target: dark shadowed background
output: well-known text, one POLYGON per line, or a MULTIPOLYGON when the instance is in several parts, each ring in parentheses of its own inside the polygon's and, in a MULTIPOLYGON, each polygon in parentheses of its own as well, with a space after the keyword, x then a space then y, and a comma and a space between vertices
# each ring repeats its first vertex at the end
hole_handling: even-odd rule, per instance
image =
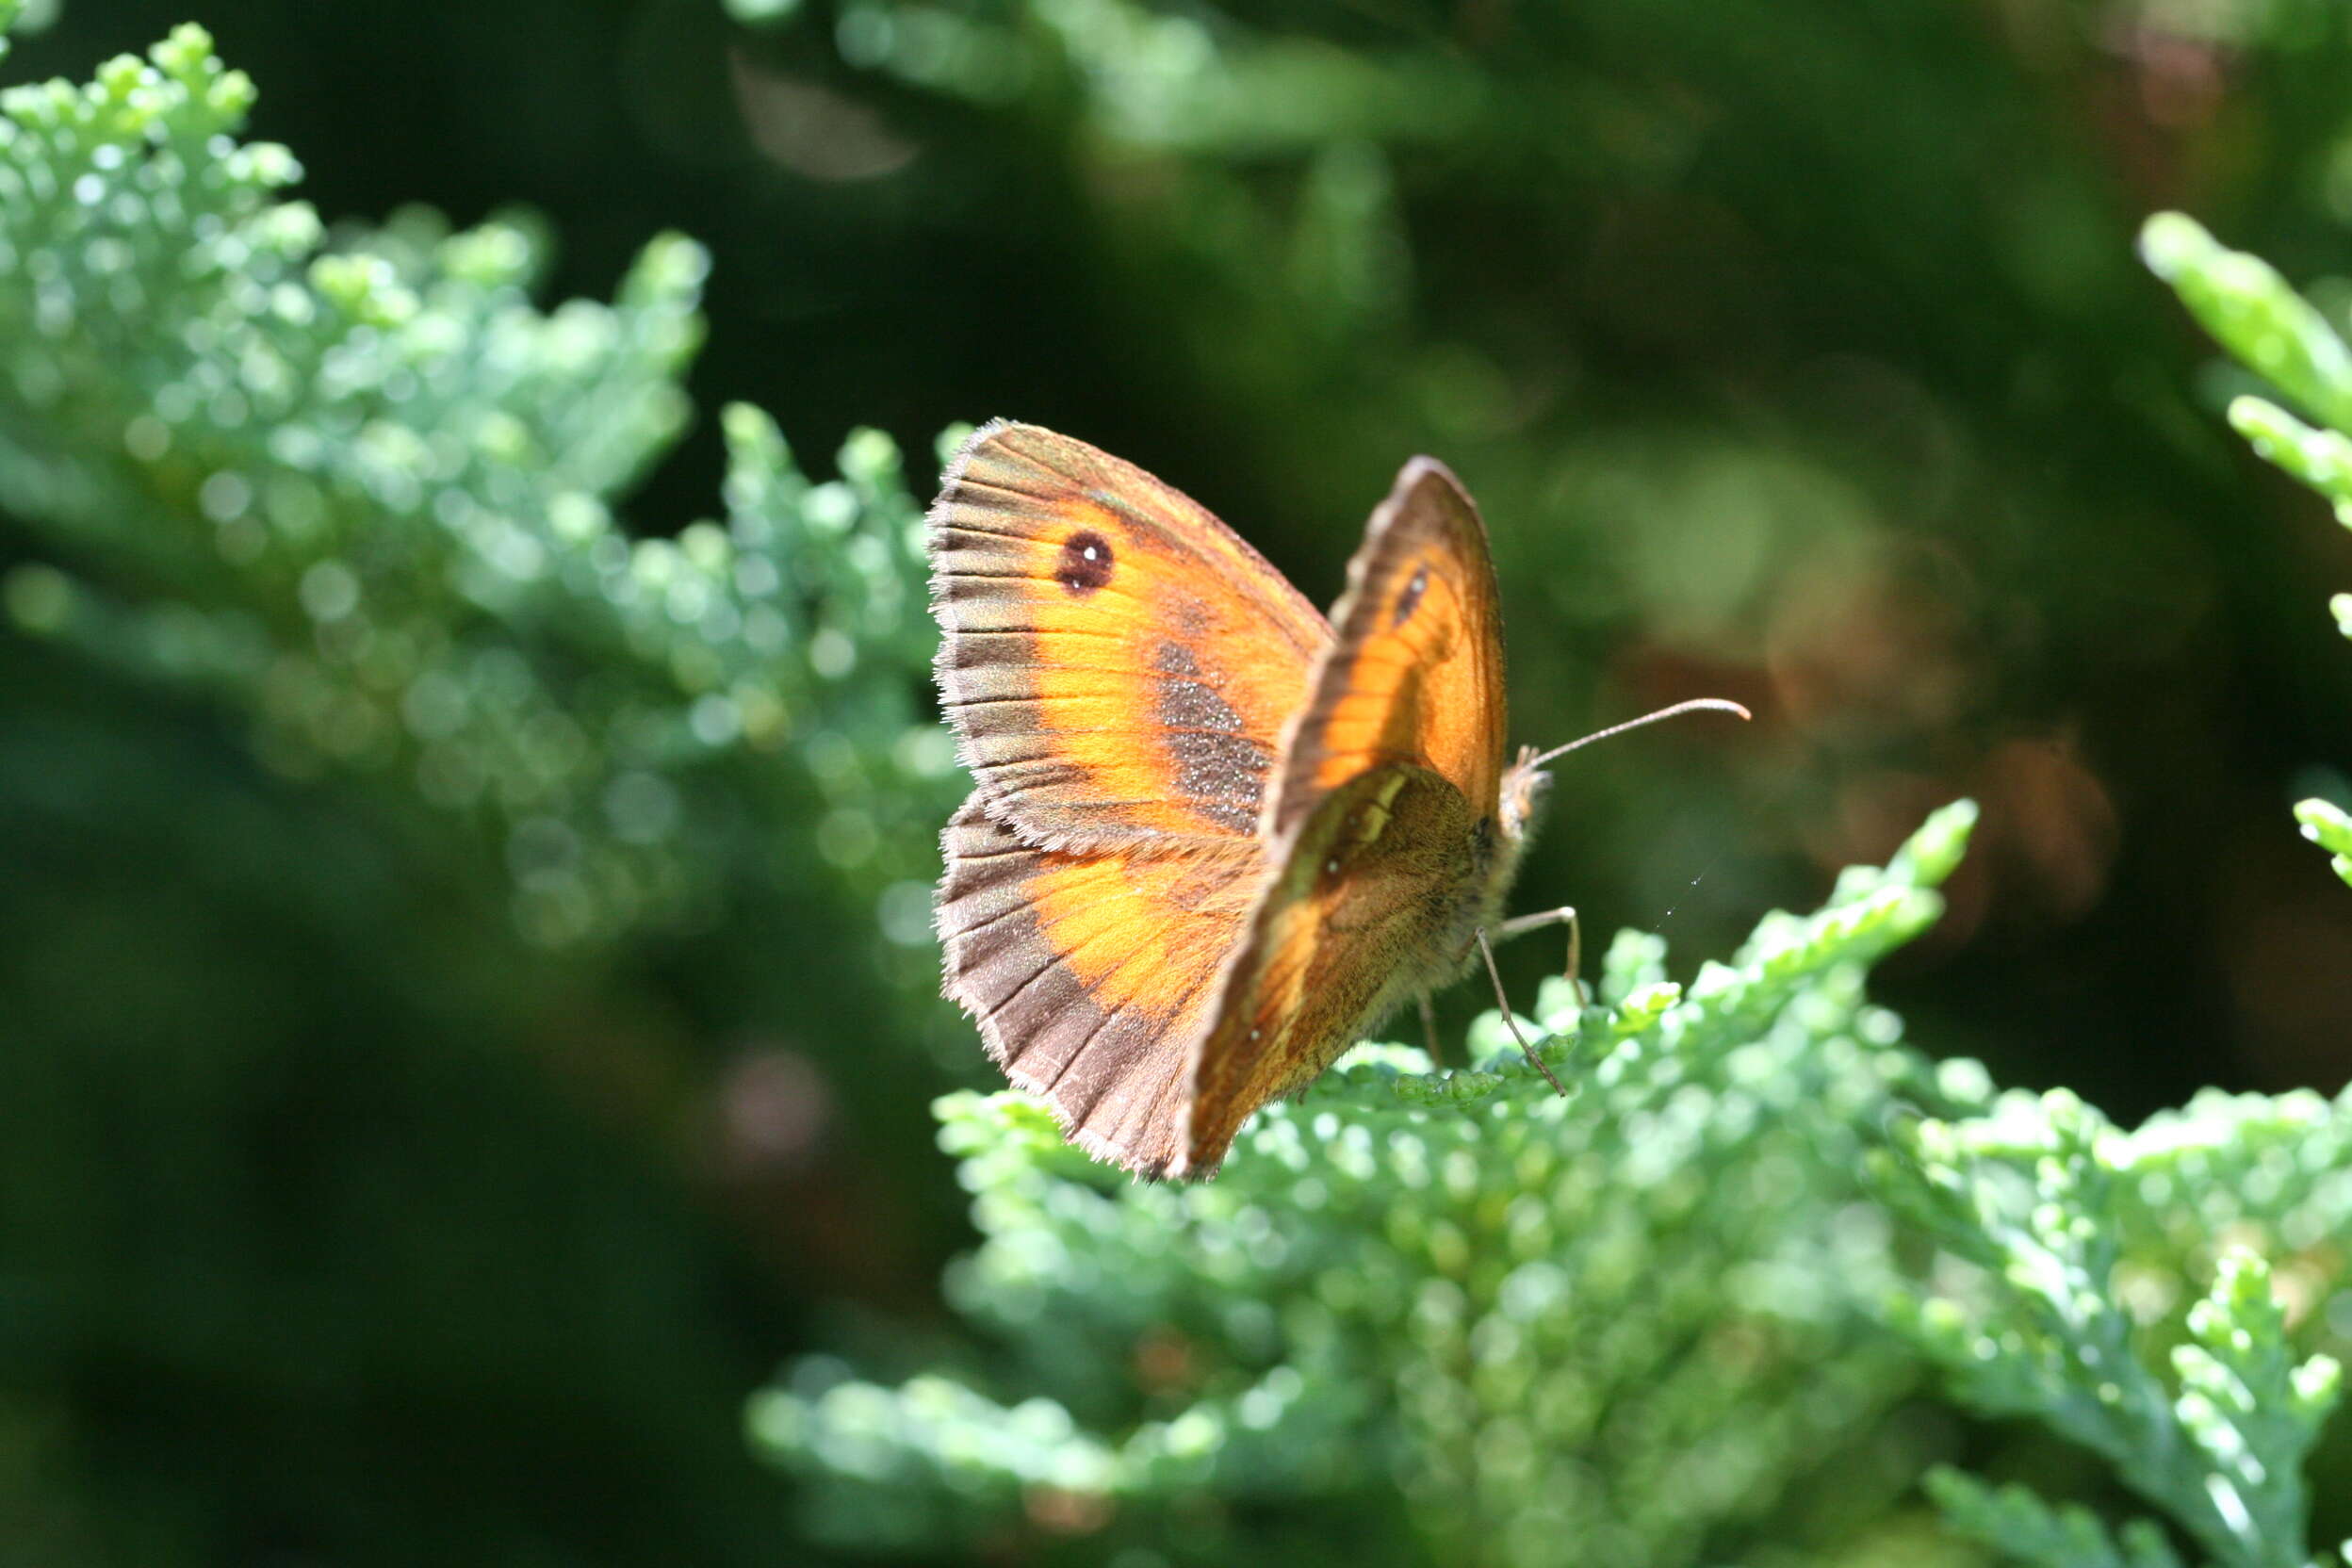
MULTIPOLYGON (((1767 907, 1816 902, 1842 864, 1880 859, 1936 804, 1972 794, 1985 815, 1944 925, 1876 979, 1927 1048, 1984 1057, 2003 1083, 2071 1086, 2127 1121, 2204 1086, 2337 1088, 2352 1070, 2352 906, 2286 813, 2303 794, 2344 795, 2352 672, 2324 602, 2352 580, 2352 542, 2219 424, 2233 381, 2131 250, 2146 213, 2180 206, 2340 303, 2352 200, 2352 32, 2329 6, 1686 0, 1187 6, 960 0, 919 7, 787 1, 69 0, 0 70, 76 79, 193 15, 261 89, 250 134, 292 147, 324 219, 373 223, 422 203, 461 225, 523 208, 555 246, 542 298, 606 296, 649 237, 682 230, 711 252, 694 425, 633 492, 628 528, 668 535, 717 504, 722 402, 760 404, 821 477, 854 427, 888 431, 925 497, 940 429, 1002 414, 1054 426, 1125 455, 1201 499, 1325 605, 1371 506, 1415 451, 1448 461, 1485 508, 1506 601, 1514 741, 1550 744, 1683 696, 1738 697, 1754 725, 1693 718, 1564 764, 1518 896, 1720 954, 1767 907)), ((908 977, 931 962, 920 924, 776 889, 553 951, 516 932, 496 845, 371 787, 273 765, 237 713, 7 631, 0 678, 0 1555, 27 1562, 798 1561, 785 1486, 745 1452, 742 1401, 791 1352, 857 1339, 874 1314, 949 1333, 935 1282, 966 1233, 927 1102, 988 1078, 975 1038, 908 977)), ((0 562, 107 570, 0 518, 0 562)), ((1521 988, 1560 959, 1547 938, 1507 956, 1521 988)), ((1465 987, 1444 1008, 1453 1030, 1483 1004, 1465 987)))

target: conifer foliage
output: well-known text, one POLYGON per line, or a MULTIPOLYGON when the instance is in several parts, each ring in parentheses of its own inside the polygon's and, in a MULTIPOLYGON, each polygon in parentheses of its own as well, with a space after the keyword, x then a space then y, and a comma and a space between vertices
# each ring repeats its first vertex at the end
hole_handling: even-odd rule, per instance
MULTIPOLYGON (((1865 988, 1870 965, 1932 924, 1976 814, 1962 801, 1935 813, 1886 867, 1849 870, 1817 913, 1767 915, 1740 950, 1673 979, 1661 939, 1621 933, 1590 998, 1555 979, 1525 1025, 1576 1092, 1554 1097, 1487 1015, 1453 1071, 1401 1045, 1364 1045, 1301 1100, 1263 1113, 1214 1184, 1135 1185, 1085 1160, 1019 1095, 956 1092, 936 1106, 980 1239, 945 1285, 967 1331, 954 1340, 867 1333, 793 1364, 749 1406, 749 1442, 793 1482, 810 1531, 842 1552, 1109 1562, 1823 1564, 2001 1557, 2044 1568, 2307 1568, 2319 1561, 2307 1465, 2336 1407, 2352 1306, 2352 1100, 2212 1094, 2127 1129, 2068 1092, 2001 1091, 1973 1062, 1932 1062, 1865 988), (1953 1467, 1935 1402, 2042 1429, 2091 1455, 2115 1488, 2076 1496, 1953 1467)), ((773 420, 748 405, 727 408, 724 516, 633 541, 614 503, 682 429, 706 256, 683 237, 653 239, 611 302, 533 303, 543 246, 521 220, 454 233, 429 213, 344 231, 284 194, 301 171, 286 148, 237 140, 254 90, 192 24, 86 83, 15 87, 0 98, 0 501, 36 548, 0 581, 11 632, 234 716, 279 775, 351 785, 494 859, 514 926, 534 947, 571 954, 692 923, 755 882, 881 963, 906 1000, 929 988, 930 836, 958 793, 952 751, 921 695, 934 636, 923 602, 919 508, 889 438, 855 433, 826 482, 804 475, 773 420)), ((2238 398, 2230 423, 2352 522, 2352 349, 2271 270, 2173 214, 2148 224, 2144 257, 2275 395, 2238 398)), ((2295 816, 2352 882, 2352 815, 2312 799, 2295 816)))

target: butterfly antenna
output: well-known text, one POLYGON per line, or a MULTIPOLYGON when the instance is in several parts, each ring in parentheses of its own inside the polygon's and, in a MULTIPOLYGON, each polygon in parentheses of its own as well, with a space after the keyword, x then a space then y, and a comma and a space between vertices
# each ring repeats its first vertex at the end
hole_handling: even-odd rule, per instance
POLYGON ((1525 765, 1536 766, 1594 743, 1666 719, 1695 711, 1715 710, 1733 713, 1742 720, 1752 720, 1753 714, 1743 706, 1728 699, 1700 698, 1687 700, 1612 726, 1541 754, 1525 765))

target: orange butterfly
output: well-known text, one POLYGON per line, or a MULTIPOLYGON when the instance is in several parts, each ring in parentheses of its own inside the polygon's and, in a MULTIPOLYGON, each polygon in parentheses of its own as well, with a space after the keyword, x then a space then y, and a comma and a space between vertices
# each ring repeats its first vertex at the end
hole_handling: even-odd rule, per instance
POLYGON ((1461 977, 1494 929, 1546 776, 1530 750, 1506 768, 1503 653, 1496 590, 1483 522, 1445 466, 1414 457, 1373 515, 1329 623, 1244 540, 1187 497, 1093 446, 1039 428, 996 421, 975 432, 948 467, 928 520, 941 699, 978 787, 947 826, 937 915, 945 951, 945 990, 978 1021, 988 1053, 1015 1086, 1042 1096, 1069 1137, 1090 1153, 1152 1178, 1212 1176, 1245 1119, 1273 1097, 1302 1089, 1394 1007, 1461 977))

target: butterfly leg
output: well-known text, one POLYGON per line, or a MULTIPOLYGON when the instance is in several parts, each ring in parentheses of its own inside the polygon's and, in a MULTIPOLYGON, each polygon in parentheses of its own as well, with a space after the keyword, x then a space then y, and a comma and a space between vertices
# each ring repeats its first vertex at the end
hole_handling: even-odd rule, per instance
POLYGON ((1513 1038, 1532 1064, 1560 1095, 1566 1097, 1568 1092, 1519 1030, 1502 985, 1486 932, 1481 928, 1476 932, 1476 939, 1494 988, 1505 1024, 1513 1038))
POLYGON ((1504 921, 1496 929, 1498 939, 1504 939, 1562 923, 1568 926, 1567 956, 1563 972, 1580 1006, 1585 999, 1585 991, 1580 979, 1580 959, 1581 952, 1580 923, 1576 909, 1570 906, 1504 921))
POLYGON ((1432 1002, 1428 992, 1423 992, 1417 999, 1426 1049, 1433 1068, 1443 1066, 1443 1055, 1441 1051, 1432 1002))

